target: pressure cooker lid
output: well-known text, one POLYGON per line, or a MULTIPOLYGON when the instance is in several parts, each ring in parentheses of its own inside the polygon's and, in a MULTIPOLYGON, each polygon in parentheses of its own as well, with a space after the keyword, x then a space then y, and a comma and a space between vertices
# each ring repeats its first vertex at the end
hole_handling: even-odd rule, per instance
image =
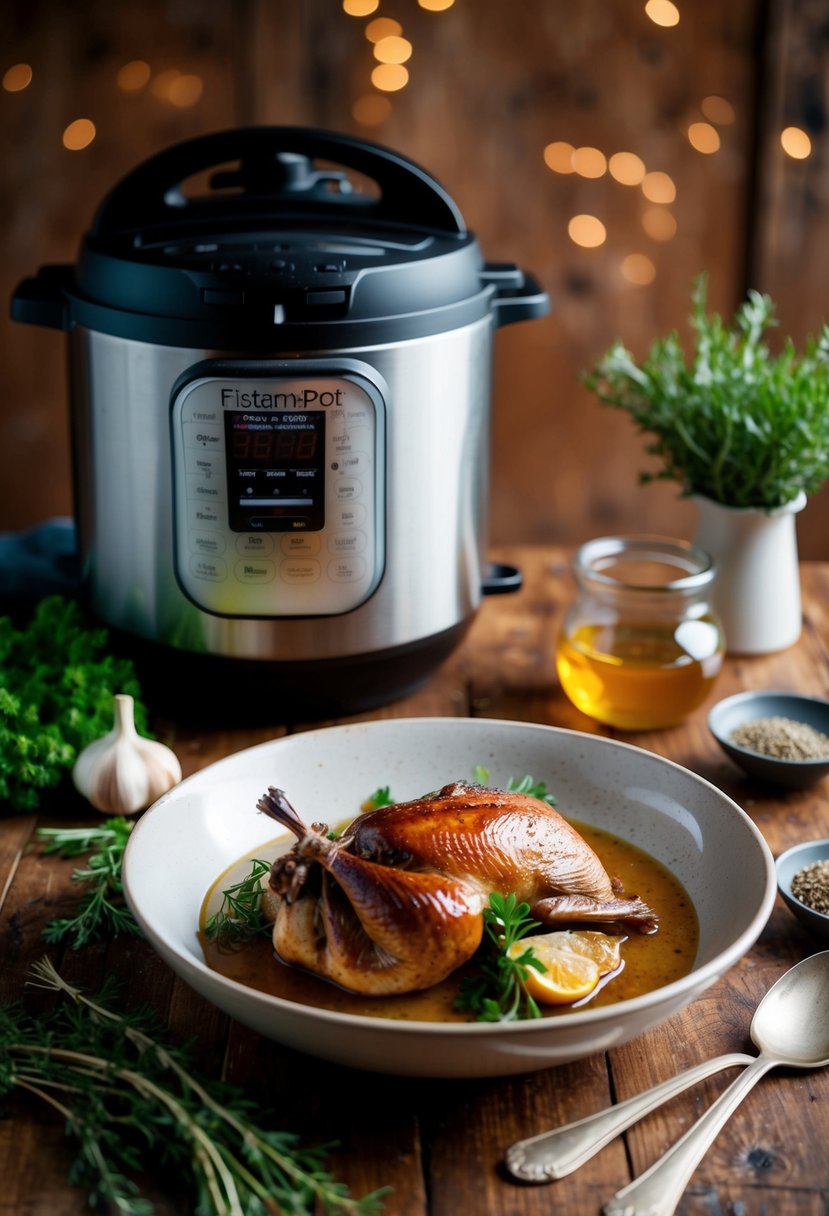
POLYGON ((381 146, 334 133, 293 127, 261 127, 226 131, 188 141, 161 152, 126 176, 103 201, 85 238, 76 267, 48 267, 19 287, 12 308, 17 319, 69 328, 75 325, 148 342, 209 348, 289 347, 305 349, 394 340, 457 328, 492 313, 498 323, 546 312, 547 296, 515 266, 487 266, 455 203, 439 183, 413 162, 381 146))

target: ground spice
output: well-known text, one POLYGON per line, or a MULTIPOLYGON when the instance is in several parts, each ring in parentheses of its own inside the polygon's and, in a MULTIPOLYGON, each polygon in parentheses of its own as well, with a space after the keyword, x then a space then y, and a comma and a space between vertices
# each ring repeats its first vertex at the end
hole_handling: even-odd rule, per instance
POLYGON ((809 864, 796 873, 791 882, 791 892, 802 903, 816 911, 829 914, 829 859, 824 859, 809 864))
POLYGON ((739 746, 761 754, 781 759, 796 760, 829 759, 829 737, 808 724, 783 717, 770 717, 746 722, 731 733, 731 741, 739 746))

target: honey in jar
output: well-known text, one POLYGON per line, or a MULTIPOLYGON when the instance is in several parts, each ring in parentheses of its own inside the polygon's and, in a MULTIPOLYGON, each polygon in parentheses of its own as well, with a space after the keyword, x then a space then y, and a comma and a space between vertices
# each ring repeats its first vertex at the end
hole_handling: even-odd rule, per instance
POLYGON ((598 721, 625 730, 650 730, 677 724, 706 699, 720 670, 725 650, 721 627, 708 599, 715 575, 713 560, 703 551, 684 542, 651 537, 607 537, 588 542, 579 549, 572 565, 580 593, 566 616, 557 648, 557 670, 563 691, 578 709, 598 721))

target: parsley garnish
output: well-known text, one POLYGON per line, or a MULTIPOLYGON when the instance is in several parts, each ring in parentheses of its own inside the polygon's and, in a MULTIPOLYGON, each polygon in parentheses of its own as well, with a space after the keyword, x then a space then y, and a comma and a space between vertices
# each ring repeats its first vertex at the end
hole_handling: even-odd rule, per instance
POLYGON ((530 906, 525 902, 518 903, 514 893, 505 897, 492 892, 488 908, 483 909, 484 937, 479 953, 477 969, 462 980, 459 993, 454 1003, 456 1009, 473 1013, 477 1021, 486 1022, 526 1020, 540 1017, 541 1013, 536 1001, 527 993, 523 983, 530 967, 542 973, 546 971, 545 965, 536 957, 530 943, 518 957, 509 956, 509 948, 541 924, 528 916, 530 906))

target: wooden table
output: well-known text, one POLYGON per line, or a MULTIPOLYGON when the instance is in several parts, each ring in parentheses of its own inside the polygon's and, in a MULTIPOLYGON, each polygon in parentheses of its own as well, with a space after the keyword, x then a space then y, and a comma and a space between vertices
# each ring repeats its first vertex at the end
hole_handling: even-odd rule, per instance
MULTIPOLYGON (((122 939, 76 952, 50 951, 66 977, 93 989, 110 973, 121 979, 124 1004, 152 1002, 177 1038, 197 1034, 201 1069, 245 1086, 251 1097, 275 1108, 277 1121, 311 1143, 339 1140, 330 1167, 357 1195, 386 1184, 393 1188, 385 1209, 390 1216, 455 1216, 467 1212, 495 1216, 588 1215, 665 1150, 727 1085, 734 1072, 722 1073, 649 1116, 571 1177, 543 1187, 510 1182, 501 1165, 504 1149, 514 1140, 583 1116, 717 1053, 752 1049, 747 1036, 753 1007, 789 965, 822 948, 779 902, 756 946, 715 987, 663 1025, 606 1055, 512 1079, 461 1081, 402 1080, 353 1072, 282 1049, 228 1020, 177 980, 143 940, 122 939)), ((485 602, 466 643, 418 692, 368 717, 452 715, 517 719, 595 732, 602 729, 573 709, 558 687, 553 664, 554 641, 563 611, 573 594, 565 551, 528 548, 495 554, 524 568, 526 585, 519 594, 485 602)), ((774 1072, 761 1082, 730 1121, 699 1168, 680 1206, 686 1216, 719 1213, 825 1216, 829 1199, 829 1073, 774 1072)), ((66 822, 67 808, 55 797, 47 814, 0 819, 1 999, 20 996, 28 967, 44 953, 41 928, 78 896, 69 883, 71 863, 42 857, 32 839, 37 825, 66 822)), ((680 728, 625 738, 686 766, 721 787, 749 813, 776 854, 800 840, 829 836, 829 780, 800 793, 781 793, 750 782, 723 756, 707 732, 705 705, 680 728)), ((86 1210, 82 1194, 66 1185, 68 1153, 60 1120, 32 1102, 12 1100, 0 1125, 0 1216, 72 1215, 86 1210)), ((714 695, 716 699, 741 689, 777 687, 829 696, 829 564, 803 565, 804 630, 797 646, 777 656, 729 659, 714 695)), ((235 750, 285 732, 276 721, 263 729, 177 731, 163 723, 158 727, 180 756, 186 775, 235 750)), ((149 1190, 162 1216, 182 1216, 172 1201, 149 1190)))

